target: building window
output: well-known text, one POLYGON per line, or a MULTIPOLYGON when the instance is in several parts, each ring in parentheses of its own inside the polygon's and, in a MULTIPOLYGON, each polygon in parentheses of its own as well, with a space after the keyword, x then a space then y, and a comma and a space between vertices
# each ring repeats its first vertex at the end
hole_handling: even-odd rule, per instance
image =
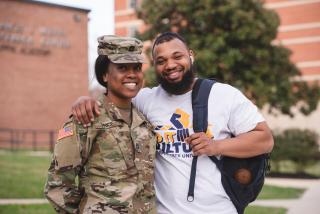
POLYGON ((131 26, 129 27, 128 28, 128 36, 131 37, 135 37, 138 30, 136 26, 131 26))
POLYGON ((137 7, 137 0, 128 0, 128 8, 131 9, 136 9, 137 7))

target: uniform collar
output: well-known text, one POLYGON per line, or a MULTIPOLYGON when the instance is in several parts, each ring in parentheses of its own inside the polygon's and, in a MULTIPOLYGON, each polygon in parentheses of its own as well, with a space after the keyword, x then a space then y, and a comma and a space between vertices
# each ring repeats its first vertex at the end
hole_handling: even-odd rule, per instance
POLYGON ((132 111, 132 123, 131 127, 134 128, 139 126, 145 122, 144 116, 133 106, 132 111))
MULTIPOLYGON (((108 101, 105 99, 105 95, 99 97, 99 102, 103 104, 102 105, 100 109, 101 110, 101 114, 106 113, 110 118, 110 119, 115 121, 120 120, 124 122, 124 120, 120 112, 119 108, 115 106, 112 102, 108 101)), ((139 111, 132 105, 132 121, 131 128, 134 128, 139 126, 146 121, 139 111)))

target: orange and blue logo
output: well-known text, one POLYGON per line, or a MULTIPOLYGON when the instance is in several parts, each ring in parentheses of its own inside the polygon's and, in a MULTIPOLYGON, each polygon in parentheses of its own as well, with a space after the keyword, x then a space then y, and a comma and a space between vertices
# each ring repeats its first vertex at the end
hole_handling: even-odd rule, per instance
MULTIPOLYGON (((189 114, 178 108, 172 115, 170 119, 170 125, 160 125, 156 126, 155 131, 157 135, 157 151, 164 154, 180 158, 192 158, 192 151, 190 147, 184 140, 188 137, 194 133, 191 120, 189 114)), ((208 130, 206 134, 210 137, 213 136, 209 127, 212 125, 208 125, 208 130)))

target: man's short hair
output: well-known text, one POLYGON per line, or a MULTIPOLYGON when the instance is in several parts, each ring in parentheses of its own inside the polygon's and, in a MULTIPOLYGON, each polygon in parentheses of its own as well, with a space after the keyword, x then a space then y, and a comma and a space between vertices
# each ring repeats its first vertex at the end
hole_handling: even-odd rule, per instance
POLYGON ((187 44, 186 40, 180 35, 178 33, 170 32, 165 32, 163 33, 156 37, 156 38, 153 44, 152 50, 152 54, 153 56, 153 52, 156 45, 166 42, 168 42, 174 39, 178 39, 183 42, 186 46, 187 47, 188 47, 187 44))

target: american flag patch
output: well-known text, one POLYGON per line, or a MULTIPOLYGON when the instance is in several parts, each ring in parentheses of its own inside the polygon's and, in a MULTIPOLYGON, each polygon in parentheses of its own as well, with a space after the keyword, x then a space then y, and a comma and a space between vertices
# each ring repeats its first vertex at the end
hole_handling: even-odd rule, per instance
POLYGON ((65 127, 59 130, 58 135, 58 139, 56 140, 59 140, 66 137, 74 135, 73 134, 73 128, 72 126, 69 126, 65 127))

